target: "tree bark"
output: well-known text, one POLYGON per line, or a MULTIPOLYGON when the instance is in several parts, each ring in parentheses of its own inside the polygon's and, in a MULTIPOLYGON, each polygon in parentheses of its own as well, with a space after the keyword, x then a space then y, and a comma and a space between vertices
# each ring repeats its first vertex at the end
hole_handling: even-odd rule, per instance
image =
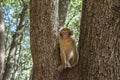
POLYGON ((59 28, 62 27, 64 27, 66 17, 67 13, 68 7, 70 0, 59 0, 59 28))
POLYGON ((80 80, 119 80, 120 78, 120 1, 118 0, 90 0, 83 0, 83 10, 81 23, 80 32, 80 46, 81 52, 80 50, 81 55, 80 60, 80 72, 81 70, 80 76, 80 80))
POLYGON ((2 9, 0 7, 0 80, 2 80, 3 75, 4 71, 4 65, 5 51, 5 25, 2 13, 2 9))
POLYGON ((31 21, 30 26, 30 37, 31 49, 33 61, 33 75, 32 80, 58 80, 59 72, 57 71, 58 63, 58 52, 57 41, 56 34, 58 25, 59 27, 58 20, 58 0, 31 0, 30 5, 31 5, 30 10, 30 17, 31 21))

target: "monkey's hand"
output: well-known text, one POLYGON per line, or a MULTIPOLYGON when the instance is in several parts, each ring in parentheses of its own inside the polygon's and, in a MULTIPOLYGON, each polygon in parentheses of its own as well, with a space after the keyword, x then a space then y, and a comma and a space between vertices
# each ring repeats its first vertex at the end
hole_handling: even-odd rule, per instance
POLYGON ((63 71, 64 67, 65 66, 61 65, 58 67, 58 71, 61 72, 63 71))

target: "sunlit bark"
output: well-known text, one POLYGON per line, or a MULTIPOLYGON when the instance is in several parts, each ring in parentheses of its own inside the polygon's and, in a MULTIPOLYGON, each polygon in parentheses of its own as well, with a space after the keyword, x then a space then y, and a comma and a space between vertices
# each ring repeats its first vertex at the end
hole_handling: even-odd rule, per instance
POLYGON ((70 0, 59 0, 59 27, 64 27, 66 17, 67 13, 68 7, 70 0))
POLYGON ((5 25, 3 17, 3 12, 1 8, 0 9, 0 80, 2 80, 3 75, 4 71, 4 65, 5 51, 5 25))

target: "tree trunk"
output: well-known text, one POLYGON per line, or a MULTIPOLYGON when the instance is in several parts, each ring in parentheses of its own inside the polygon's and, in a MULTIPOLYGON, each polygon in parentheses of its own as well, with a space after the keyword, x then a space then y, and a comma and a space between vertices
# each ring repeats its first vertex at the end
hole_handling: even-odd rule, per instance
POLYGON ((81 79, 79 80, 119 80, 120 78, 120 0, 83 0, 83 10, 81 24, 80 42, 80 46, 81 52, 80 50, 81 55, 80 62, 81 69, 79 70, 81 71, 80 76, 81 79))
POLYGON ((30 25, 30 37, 31 49, 33 61, 33 75, 32 80, 79 80, 79 70, 78 66, 72 69, 67 69, 60 73, 57 69, 60 64, 60 56, 58 50, 58 40, 56 36, 57 35, 56 31, 57 33, 58 21, 58 0, 45 0, 47 1, 41 0, 31 0, 30 5, 31 5, 30 12, 31 13, 30 16, 31 21, 30 25))
POLYGON ((62 27, 64 27, 66 16, 68 8, 68 7, 70 0, 59 0, 59 28, 62 27))
POLYGON ((4 71, 4 65, 5 51, 5 24, 3 19, 2 10, 1 8, 0 11, 0 80, 2 80, 3 75, 4 71))
POLYGON ((30 13, 31 13, 30 17, 31 21, 30 26, 30 37, 31 49, 33 61, 33 75, 32 80, 58 80, 58 75, 59 75, 57 70, 58 64, 58 52, 57 48, 58 48, 56 44, 57 44, 57 40, 56 35, 58 23, 58 0, 31 0, 30 6, 31 4, 30 13))

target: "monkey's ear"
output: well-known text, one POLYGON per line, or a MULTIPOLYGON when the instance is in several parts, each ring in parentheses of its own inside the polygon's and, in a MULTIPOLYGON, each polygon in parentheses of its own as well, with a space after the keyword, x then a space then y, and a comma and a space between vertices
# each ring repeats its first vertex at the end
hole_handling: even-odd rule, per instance
POLYGON ((74 35, 73 34, 73 31, 70 31, 70 36, 74 35))
POLYGON ((60 32, 59 30, 58 35, 60 38, 60 32))

